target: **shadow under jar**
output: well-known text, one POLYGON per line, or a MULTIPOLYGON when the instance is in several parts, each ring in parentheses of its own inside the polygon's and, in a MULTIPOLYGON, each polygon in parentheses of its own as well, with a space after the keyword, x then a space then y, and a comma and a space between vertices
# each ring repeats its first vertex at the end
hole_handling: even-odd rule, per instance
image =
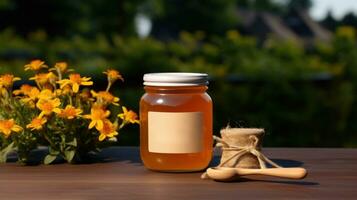
POLYGON ((200 171, 207 167, 212 157, 212 101, 210 97, 206 92, 208 83, 207 78, 207 74, 193 73, 152 73, 144 75, 144 87, 146 92, 142 97, 140 103, 140 146, 141 158, 145 166, 149 169, 157 171, 180 172, 200 171))

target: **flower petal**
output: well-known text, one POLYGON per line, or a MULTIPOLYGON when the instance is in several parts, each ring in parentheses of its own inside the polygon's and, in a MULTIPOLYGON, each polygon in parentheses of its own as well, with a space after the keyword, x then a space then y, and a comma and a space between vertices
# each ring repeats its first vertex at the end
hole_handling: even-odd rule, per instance
POLYGON ((91 121, 91 122, 88 127, 88 129, 92 129, 96 124, 96 121, 91 121))
POLYGON ((125 116, 124 113, 120 113, 122 114, 118 114, 118 117, 122 119, 124 119, 125 116))
POLYGON ((89 114, 81 116, 86 119, 91 119, 91 115, 87 115, 89 114))
POLYGON ((99 141, 103 141, 106 137, 106 135, 104 134, 100 134, 99 139, 99 141))
POLYGON ((74 83, 72 87, 73 92, 76 93, 79 91, 79 85, 76 83, 74 83))
POLYGON ((59 108, 55 108, 54 107, 53 112, 57 113, 61 113, 61 109, 59 108))
POLYGON ((102 120, 98 120, 96 126, 97 131, 98 130, 102 130, 104 125, 103 126, 103 121, 102 120))
POLYGON ((93 84, 93 82, 91 81, 87 81, 85 82, 81 82, 81 85, 88 86, 94 85, 93 84))
POLYGON ((42 118, 45 114, 45 112, 43 111, 39 114, 39 118, 42 118))
POLYGON ((19 132, 22 131, 22 127, 18 125, 14 125, 12 129, 11 130, 15 132, 19 132))

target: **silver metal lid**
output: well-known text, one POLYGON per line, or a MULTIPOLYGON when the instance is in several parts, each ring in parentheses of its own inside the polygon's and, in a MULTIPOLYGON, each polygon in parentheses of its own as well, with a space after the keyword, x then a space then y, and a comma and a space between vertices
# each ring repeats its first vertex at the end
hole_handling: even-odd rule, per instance
POLYGON ((168 73, 151 73, 145 74, 143 78, 144 82, 144 85, 151 86, 191 86, 208 85, 208 75, 204 73, 188 73, 174 72, 170 72, 168 73))

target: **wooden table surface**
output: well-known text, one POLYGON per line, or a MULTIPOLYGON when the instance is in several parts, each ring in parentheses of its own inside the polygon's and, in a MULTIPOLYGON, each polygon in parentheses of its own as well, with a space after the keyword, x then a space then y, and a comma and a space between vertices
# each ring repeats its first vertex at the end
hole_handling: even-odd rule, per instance
MULTIPOLYGON (((303 180, 298 181, 256 176, 236 182, 230 183, 217 182, 210 180, 200 180, 201 173, 161 173, 149 171, 141 164, 138 147, 112 147, 103 151, 100 156, 104 159, 99 163, 72 165, 66 164, 27 166, 22 166, 15 163, 0 164, 0 199, 98 199, 102 200, 107 199, 200 199, 311 199, 357 199, 357 149, 332 149, 310 148, 265 148, 264 153, 278 163, 284 166, 302 166, 308 169, 309 175, 303 180)), ((216 164, 218 157, 214 158, 212 165, 216 164)))

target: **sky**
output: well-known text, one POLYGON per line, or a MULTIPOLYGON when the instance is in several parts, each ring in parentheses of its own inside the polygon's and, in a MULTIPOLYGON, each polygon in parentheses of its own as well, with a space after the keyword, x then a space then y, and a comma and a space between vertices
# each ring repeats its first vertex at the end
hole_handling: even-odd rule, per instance
POLYGON ((313 6, 311 10, 310 11, 311 16, 315 19, 318 20, 323 19, 328 11, 328 10, 332 10, 332 13, 335 18, 339 19, 344 16, 344 14, 351 11, 357 14, 357 0, 312 0, 313 2, 313 6))

